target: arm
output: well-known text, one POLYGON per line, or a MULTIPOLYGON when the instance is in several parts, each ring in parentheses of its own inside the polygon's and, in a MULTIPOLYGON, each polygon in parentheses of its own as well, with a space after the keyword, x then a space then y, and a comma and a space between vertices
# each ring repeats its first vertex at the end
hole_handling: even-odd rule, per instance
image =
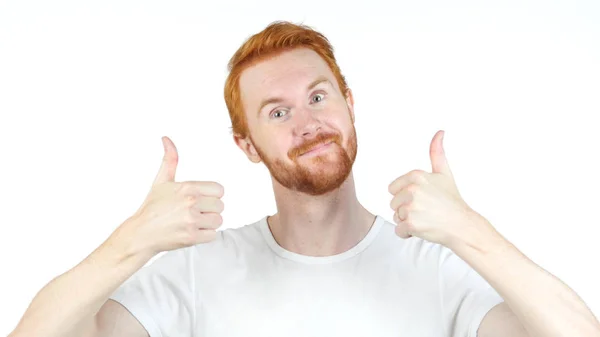
POLYGON ((506 302, 493 308, 483 320, 478 333, 479 337, 515 336, 514 331, 521 331, 518 336, 544 337, 549 336, 577 336, 600 337, 600 323, 579 296, 563 282, 530 260, 513 245, 500 235, 484 217, 477 217, 477 223, 470 228, 479 228, 469 237, 458 241, 450 248, 484 278, 501 296, 506 302), (522 325, 523 330, 518 327, 518 322, 522 325))
MULTIPOLYGON (((154 320, 165 320, 169 330, 174 326, 192 330, 194 306, 187 303, 193 295, 192 285, 188 285, 185 290, 190 295, 183 299, 188 315, 178 315, 180 311, 167 316, 163 308, 147 308, 159 313, 154 316, 147 315, 138 308, 138 316, 132 316, 122 304, 107 300, 117 294, 121 301, 133 304, 170 298, 172 303, 177 303, 182 292, 171 282, 155 282, 131 293, 126 292, 141 285, 135 282, 128 287, 120 287, 138 271, 147 278, 164 272, 156 271, 167 264, 174 264, 173 268, 182 273, 193 274, 188 265, 181 266, 182 261, 176 261, 185 251, 179 249, 214 240, 217 235, 216 229, 222 224, 223 203, 220 199, 223 195, 223 186, 215 182, 198 181, 174 182, 178 159, 177 149, 168 137, 162 137, 165 153, 158 173, 146 198, 136 213, 117 228, 106 241, 77 266, 47 284, 36 296, 10 337, 40 336, 55 337, 83 337, 115 335, 140 336, 148 335, 139 317, 143 316, 147 325, 154 320), (143 267, 154 256, 162 251, 176 251, 160 259, 162 263, 143 272, 143 267), (150 296, 149 292, 159 292, 160 296, 150 296)), ((159 327, 154 326, 155 331, 160 335, 159 327)), ((172 280, 178 275, 170 275, 172 280)))
POLYGON ((504 318, 503 312, 507 305, 531 337, 562 336, 575 336, 600 337, 600 323, 578 295, 560 280, 534 263, 500 235, 487 220, 469 207, 460 194, 445 154, 442 142, 444 131, 440 130, 435 134, 430 146, 432 173, 419 170, 414 170, 396 179, 389 185, 388 190, 393 196, 390 206, 395 212, 394 220, 397 224, 396 233, 403 238, 414 236, 443 245, 450 249, 473 269, 492 286, 505 302, 505 306, 491 309, 488 316, 483 319, 479 327, 483 337, 488 337, 501 335, 509 336, 509 328, 504 327, 515 323, 515 318, 504 318), (496 329, 495 334, 486 331, 496 329))
POLYGON ((484 317, 480 324, 477 334, 478 337, 504 337, 508 336, 513 337, 528 337, 529 335, 521 323, 518 318, 510 308, 506 302, 502 302, 493 307, 484 317))
POLYGON ((40 336, 55 337, 83 337, 94 336, 108 325, 110 317, 121 317, 118 323, 122 328, 125 324, 130 331, 138 331, 137 336, 144 336, 145 331, 141 326, 133 327, 133 318, 125 315, 125 309, 112 301, 107 302, 110 295, 124 282, 139 269, 143 267, 151 258, 150 254, 120 244, 119 235, 119 228, 113 235, 76 266, 68 271, 52 280, 38 292, 15 329, 8 337, 40 336), (97 316, 101 307, 105 310, 101 313, 97 316))

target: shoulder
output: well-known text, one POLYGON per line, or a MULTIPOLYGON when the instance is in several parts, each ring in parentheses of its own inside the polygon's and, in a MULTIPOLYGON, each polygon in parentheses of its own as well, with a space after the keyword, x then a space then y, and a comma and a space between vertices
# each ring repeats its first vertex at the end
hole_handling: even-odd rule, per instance
POLYGON ((230 258, 235 259, 254 251, 264 249, 265 245, 265 241, 262 232, 261 223, 264 218, 262 218, 242 226, 233 228, 228 228, 217 231, 217 235, 213 241, 188 247, 192 255, 203 257, 210 256, 218 257, 219 260, 224 260, 230 258))

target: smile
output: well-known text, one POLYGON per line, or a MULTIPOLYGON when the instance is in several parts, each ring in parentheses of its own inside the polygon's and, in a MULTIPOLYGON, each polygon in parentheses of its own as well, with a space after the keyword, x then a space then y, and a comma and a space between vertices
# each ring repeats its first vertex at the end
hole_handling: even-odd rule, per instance
POLYGON ((311 155, 320 153, 327 150, 331 145, 333 142, 333 141, 323 144, 321 144, 302 154, 302 156, 307 155, 311 155))

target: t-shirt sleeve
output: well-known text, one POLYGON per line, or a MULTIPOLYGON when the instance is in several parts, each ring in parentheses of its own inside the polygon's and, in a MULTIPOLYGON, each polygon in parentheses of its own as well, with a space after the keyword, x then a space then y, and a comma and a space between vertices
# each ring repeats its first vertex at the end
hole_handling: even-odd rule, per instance
POLYGON ((469 265, 452 251, 442 246, 439 263, 440 276, 438 279, 440 288, 442 312, 446 332, 448 337, 476 337, 479 326, 485 315, 496 305, 504 301, 494 288, 469 265))
POLYGON ((118 302, 126 308, 142 325, 147 331, 151 337, 173 337, 192 336, 192 329, 195 315, 194 280, 193 270, 192 251, 187 247, 166 252, 136 272, 119 287, 109 298, 118 302))

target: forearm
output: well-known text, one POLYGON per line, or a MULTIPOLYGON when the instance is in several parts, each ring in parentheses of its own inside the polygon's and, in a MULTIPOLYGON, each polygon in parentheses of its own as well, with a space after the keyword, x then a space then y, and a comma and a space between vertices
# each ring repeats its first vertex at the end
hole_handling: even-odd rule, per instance
POLYGON ((86 337, 94 331, 95 315, 113 292, 151 258, 149 254, 135 251, 117 242, 125 242, 116 240, 113 235, 76 266, 51 281, 37 293, 16 328, 9 337, 34 336, 59 337, 73 336, 86 337))
POLYGON ((600 336, 600 324, 591 311, 577 294, 559 279, 530 260, 513 245, 505 239, 484 219, 485 223, 478 228, 489 228, 489 230, 479 231, 467 241, 450 248, 475 270, 497 291, 521 322, 531 337, 563 336, 600 336))

